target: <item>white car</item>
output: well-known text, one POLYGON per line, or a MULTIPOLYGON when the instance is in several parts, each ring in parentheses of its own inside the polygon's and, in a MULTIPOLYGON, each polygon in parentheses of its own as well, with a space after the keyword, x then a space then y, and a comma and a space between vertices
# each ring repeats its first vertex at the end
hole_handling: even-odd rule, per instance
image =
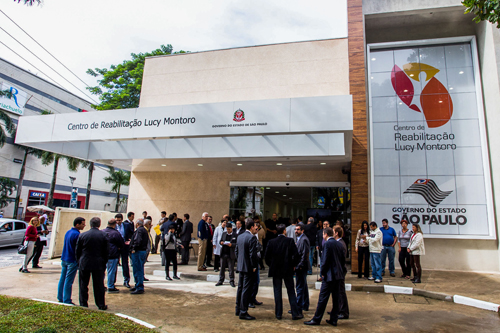
POLYGON ((20 245, 23 239, 28 225, 26 222, 20 220, 5 218, 0 218, 0 247, 14 246, 20 245))

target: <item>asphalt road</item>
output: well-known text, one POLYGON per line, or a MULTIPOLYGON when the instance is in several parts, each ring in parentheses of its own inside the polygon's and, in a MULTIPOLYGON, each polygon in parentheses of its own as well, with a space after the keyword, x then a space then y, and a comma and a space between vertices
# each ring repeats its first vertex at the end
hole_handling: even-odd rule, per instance
MULTIPOLYGON (((21 266, 24 261, 25 257, 24 255, 19 255, 17 252, 17 246, 12 246, 10 247, 4 247, 0 248, 0 268, 5 267, 17 265, 15 266, 21 266)), ((40 263, 48 258, 48 246, 45 246, 40 259, 40 263)), ((50 238, 50 233, 49 236, 50 238)))

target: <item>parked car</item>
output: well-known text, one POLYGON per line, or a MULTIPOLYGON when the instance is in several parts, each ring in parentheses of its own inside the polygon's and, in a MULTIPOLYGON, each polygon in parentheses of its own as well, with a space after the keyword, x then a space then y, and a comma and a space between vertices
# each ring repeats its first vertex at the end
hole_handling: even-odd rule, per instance
POLYGON ((20 245, 24 237, 28 224, 25 222, 20 220, 5 218, 0 218, 0 247, 13 246, 20 245))

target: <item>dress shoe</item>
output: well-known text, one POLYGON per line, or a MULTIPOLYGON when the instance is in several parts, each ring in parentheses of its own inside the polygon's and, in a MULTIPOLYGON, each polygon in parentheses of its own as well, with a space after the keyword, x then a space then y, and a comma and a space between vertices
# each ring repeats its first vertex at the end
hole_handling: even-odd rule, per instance
POLYGON ((322 282, 323 281, 322 277, 319 277, 317 280, 317 282, 322 282))
POLYGON ((299 320, 304 318, 303 314, 299 314, 298 316, 294 317, 292 317, 292 320, 299 320))
POLYGON ((180 279, 176 274, 175 276, 174 274, 173 279, 177 280, 181 280, 180 279))
POLYGON ((132 288, 128 291, 133 292, 137 290, 134 286, 134 288, 132 288))
POLYGON ((31 267, 34 269, 41 269, 42 267, 38 265, 31 267))
POLYGON ((131 288, 129 283, 127 282, 126 281, 123 285, 127 288, 131 288))
POLYGON ((239 319, 244 320, 255 320, 256 318, 252 316, 251 316, 247 313, 243 313, 245 314, 240 314, 239 317, 239 319))
POLYGON ((337 322, 334 322, 330 320, 326 320, 327 323, 333 326, 337 326, 337 322))
POLYGON ((381 275, 384 276, 385 276, 385 271, 383 271, 381 275))
POLYGON ((395 277, 396 276, 395 273, 390 273, 391 278, 392 277, 395 277))
POLYGON ((304 322, 305 325, 320 325, 320 323, 315 321, 311 319, 312 320, 304 322))
POLYGON ((198 269, 198 271, 207 271, 207 269, 202 267, 201 269, 198 269))
POLYGON ((251 308, 255 308, 255 305, 253 303, 249 303, 248 307, 251 308))
POLYGON ((144 294, 144 290, 136 290, 130 293, 133 294, 135 295, 136 294, 144 294))
POLYGON ((214 269, 214 272, 219 272, 219 269, 214 269))
POLYGON ((255 305, 259 306, 263 304, 263 302, 260 302, 256 300, 252 303, 255 305))
POLYGON ((240 315, 240 310, 239 309, 235 309, 235 315, 238 316, 240 315))
POLYGON ((215 267, 213 265, 209 264, 207 264, 206 267, 215 267))
POLYGON ((187 265, 187 263, 182 262, 177 265, 187 265))
POLYGON ((166 276, 166 280, 171 281, 173 280, 168 276, 166 276))
POLYGON ((414 283, 421 283, 421 279, 420 278, 416 278, 414 281, 414 283))
POLYGON ((22 269, 22 271, 20 272, 25 273, 32 273, 27 269, 22 269))
POLYGON ((19 267, 19 272, 22 272, 23 268, 22 266, 20 269, 19 267))
POLYGON ((349 316, 347 316, 343 314, 339 314, 338 317, 339 320, 348 319, 349 319, 349 316))
POLYGON ((223 283, 219 281, 220 282, 217 282, 215 286, 219 286, 223 285, 223 283))
POLYGON ((149 281, 149 279, 145 277, 144 278, 143 280, 145 281, 149 281))
POLYGON ((104 311, 108 309, 108 307, 109 306, 105 305, 101 307, 97 307, 100 309, 98 310, 103 310, 104 311))
POLYGON ((234 282, 231 281, 230 283, 231 287, 235 288, 236 287, 234 282))
POLYGON ((276 316, 276 319, 281 320, 282 320, 282 316, 276 316))
POLYGON ((113 289, 108 289, 108 293, 118 293, 119 291, 119 289, 115 288, 111 288, 113 289))

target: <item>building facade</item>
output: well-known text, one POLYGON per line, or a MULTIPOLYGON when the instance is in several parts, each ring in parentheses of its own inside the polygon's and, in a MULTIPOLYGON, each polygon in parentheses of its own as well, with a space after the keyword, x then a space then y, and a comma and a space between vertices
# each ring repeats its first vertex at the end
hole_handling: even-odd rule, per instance
MULTIPOLYGON (((39 116, 43 111, 48 111, 56 115, 63 114, 72 115, 88 111, 94 111, 89 102, 19 67, 5 60, 0 59, 0 84, 3 90, 10 90, 13 94, 13 98, 0 98, 0 108, 12 118, 16 125, 21 117, 39 116)), ((48 196, 54 165, 43 166, 41 160, 31 155, 27 155, 26 168, 18 212, 18 217, 26 216, 26 207, 36 205, 47 205, 48 196)), ((77 206, 84 209, 89 170, 80 168, 77 172, 69 172, 65 160, 60 160, 54 197, 54 206, 69 207, 72 190, 70 177, 75 177, 74 186, 78 188, 77 206)), ((97 210, 110 210, 115 208, 116 194, 110 192, 111 185, 105 183, 103 179, 108 175, 107 168, 104 164, 96 164, 92 179, 92 187, 89 208, 97 210)), ((24 156, 24 151, 19 146, 14 144, 14 139, 8 138, 6 144, 0 150, 0 176, 9 178, 18 184, 21 166, 24 156)), ((49 131, 43 124, 43 122, 39 122, 32 132, 35 139, 41 133, 49 131)), ((14 202, 2 209, 4 217, 12 217, 14 212, 14 202)), ((128 194, 125 186, 123 194, 128 194)))
MULTIPOLYGON (((48 116, 46 125, 52 129, 34 139, 30 132, 39 119, 25 116, 20 123, 18 142, 104 163, 113 161, 114 165, 132 170, 128 211, 147 211, 156 219, 161 211, 190 214, 195 222, 207 210, 217 221, 224 214, 258 214, 267 220, 275 212, 286 222, 291 218, 313 216, 320 220, 341 220, 352 229, 351 251, 357 231, 363 220, 380 222, 385 217, 397 229, 402 218, 421 225, 424 232, 427 254, 422 261, 425 268, 499 272, 500 267, 495 185, 499 180, 500 161, 493 148, 500 140, 494 128, 499 118, 499 85, 500 33, 490 23, 475 24, 458 1, 347 1, 348 35, 334 39, 267 45, 147 58, 139 109, 48 116)), ((357 271, 356 256, 351 256, 352 272, 357 271)))

